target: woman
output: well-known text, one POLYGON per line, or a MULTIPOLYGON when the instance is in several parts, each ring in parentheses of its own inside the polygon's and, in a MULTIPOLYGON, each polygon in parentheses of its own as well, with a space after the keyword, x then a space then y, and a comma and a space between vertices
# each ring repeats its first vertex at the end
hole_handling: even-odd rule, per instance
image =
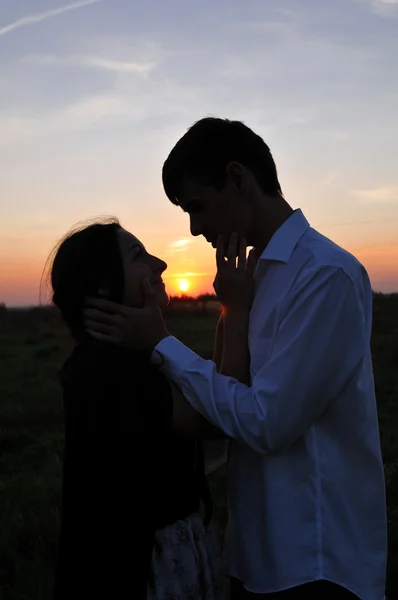
POLYGON ((103 597, 159 600, 224 599, 224 579, 214 541, 207 527, 211 514, 211 499, 205 476, 202 443, 198 436, 217 437, 219 433, 183 401, 181 395, 150 362, 149 353, 127 350, 94 340, 84 329, 82 317, 83 302, 87 296, 101 296, 131 306, 142 306, 141 281, 150 280, 153 303, 164 307, 169 300, 161 276, 167 265, 161 260, 147 253, 140 241, 113 219, 105 223, 95 223, 67 236, 58 247, 51 268, 53 298, 77 343, 61 371, 65 416, 65 452, 63 478, 63 512, 53 600, 103 597))

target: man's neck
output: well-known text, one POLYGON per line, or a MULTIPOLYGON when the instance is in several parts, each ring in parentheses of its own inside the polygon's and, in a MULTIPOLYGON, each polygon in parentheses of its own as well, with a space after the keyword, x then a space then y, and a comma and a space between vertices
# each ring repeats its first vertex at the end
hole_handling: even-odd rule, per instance
POLYGON ((281 195, 280 197, 276 198, 272 211, 269 210, 269 203, 266 205, 261 205, 255 215, 255 222, 257 226, 254 229, 251 236, 253 245, 258 255, 261 255, 273 236, 276 232, 294 212, 292 208, 281 195))

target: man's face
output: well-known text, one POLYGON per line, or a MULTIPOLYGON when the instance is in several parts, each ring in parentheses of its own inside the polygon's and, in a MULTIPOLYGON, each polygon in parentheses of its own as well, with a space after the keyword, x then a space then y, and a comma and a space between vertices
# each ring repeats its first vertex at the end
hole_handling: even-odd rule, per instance
POLYGON ((232 183, 228 181, 223 191, 218 191, 213 187, 192 181, 187 180, 182 183, 179 199, 179 205, 190 216, 190 229, 193 236, 203 235, 212 246, 216 247, 218 235, 223 235, 227 240, 232 232, 237 233, 239 237, 247 237, 250 219, 250 208, 246 198, 244 199, 232 183))

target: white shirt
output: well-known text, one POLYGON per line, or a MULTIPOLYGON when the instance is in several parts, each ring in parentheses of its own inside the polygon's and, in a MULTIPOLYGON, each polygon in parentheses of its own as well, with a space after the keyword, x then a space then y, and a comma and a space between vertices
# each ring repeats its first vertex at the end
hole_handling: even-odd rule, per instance
POLYGON ((366 271, 354 257, 310 227, 299 209, 277 231, 261 256, 255 273, 256 291, 250 317, 249 340, 251 363, 251 387, 218 373, 214 363, 201 358, 173 337, 163 339, 155 349, 164 357, 162 371, 180 387, 190 404, 231 438, 228 465, 229 520, 226 541, 230 575, 240 579, 247 590, 257 593, 271 593, 319 579, 329 580, 350 590, 363 600, 382 600, 384 596, 386 564, 386 499, 370 348, 372 309, 372 291, 366 271))

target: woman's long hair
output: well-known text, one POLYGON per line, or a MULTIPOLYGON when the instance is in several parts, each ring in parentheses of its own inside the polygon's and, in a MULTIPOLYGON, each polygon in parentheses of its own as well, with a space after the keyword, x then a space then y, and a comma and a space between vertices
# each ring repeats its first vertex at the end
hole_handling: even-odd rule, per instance
POLYGON ((41 290, 44 282, 51 291, 53 303, 60 309, 63 318, 70 329, 74 338, 79 341, 85 337, 82 313, 86 296, 98 297, 105 294, 107 299, 117 302, 122 302, 124 286, 123 266, 116 233, 121 226, 117 218, 111 217, 75 227, 58 243, 51 253, 46 263, 42 279, 41 290))

